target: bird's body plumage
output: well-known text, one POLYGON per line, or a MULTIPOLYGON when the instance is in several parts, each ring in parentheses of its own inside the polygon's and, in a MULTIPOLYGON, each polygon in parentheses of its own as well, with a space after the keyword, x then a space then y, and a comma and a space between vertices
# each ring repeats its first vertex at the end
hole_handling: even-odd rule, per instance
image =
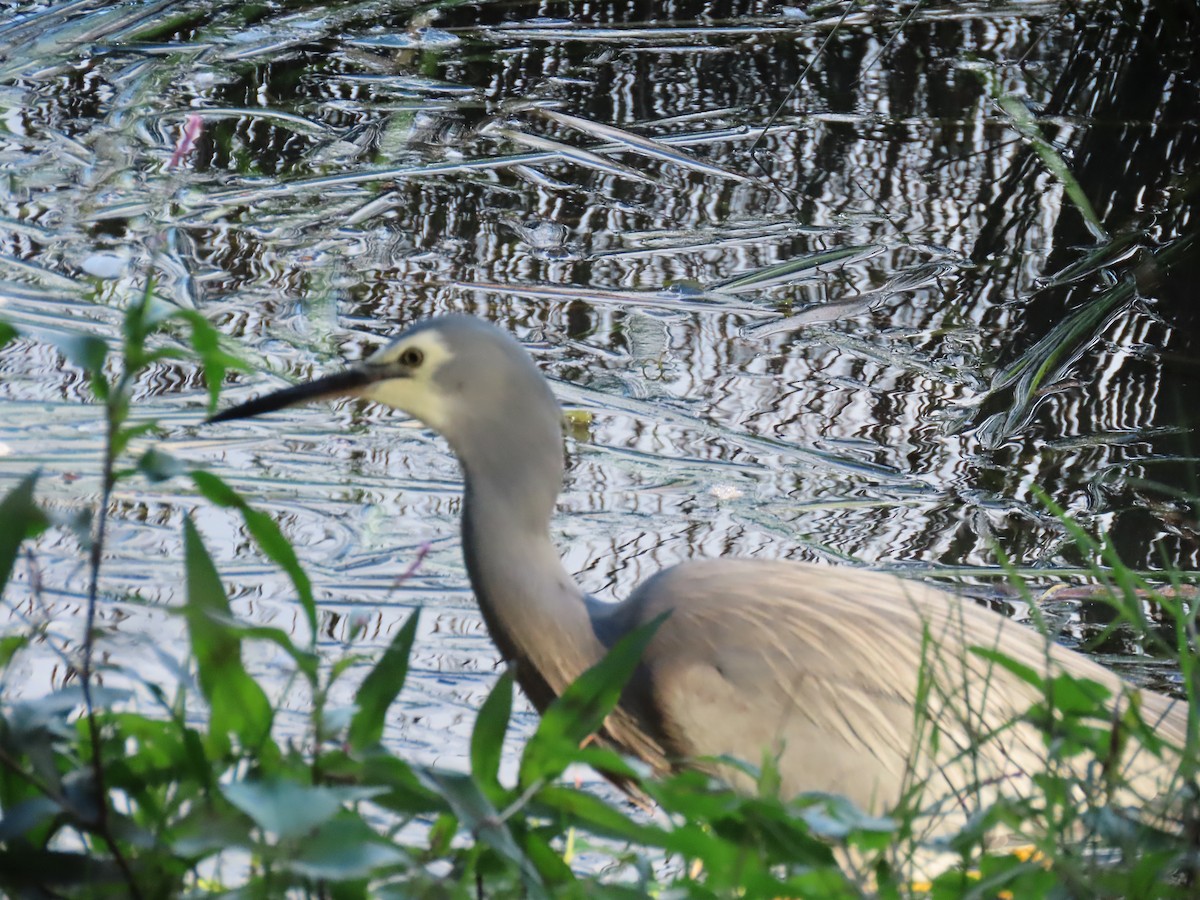
MULTIPOLYGON (((622 606, 629 628, 671 612, 646 652, 646 676, 667 761, 727 756, 758 766, 762 758, 747 757, 748 747, 771 756, 787 796, 809 790, 844 794, 865 810, 889 810, 909 793, 919 808, 959 819, 999 796, 1020 797, 1030 790, 1029 776, 1046 768, 1047 747, 1040 730, 1020 719, 1046 696, 1044 691, 976 650, 993 651, 1042 676, 1065 674, 1103 684, 1121 709, 1136 695, 1144 718, 1168 745, 1184 746, 1187 705, 1148 691, 1137 691, 1090 658, 1055 643, 992 610, 946 592, 880 573, 778 561, 717 560, 682 563, 651 578, 622 606), (937 749, 921 742, 937 730, 937 749)), ((1143 800, 1165 792, 1173 775, 1172 767, 1138 746, 1121 761, 1126 779, 1143 800)), ((727 779, 739 781, 736 769, 724 768, 727 779)))
MULTIPOLYGON (((564 472, 560 411, 547 383, 519 344, 484 321, 453 315, 418 325, 346 375, 313 383, 313 396, 348 393, 400 407, 444 434, 464 471, 463 542, 466 567, 490 634, 535 706, 541 711, 622 635, 669 612, 649 645, 641 667, 599 737, 661 771, 696 765, 739 783, 747 779, 738 767, 715 761, 722 756, 757 767, 769 756, 786 795, 812 790, 842 793, 869 811, 884 811, 905 799, 939 819, 961 817, 1002 792, 1023 793, 1046 760, 1045 740, 1019 717, 1045 696, 1039 688, 972 649, 994 650, 1040 676, 1067 674, 1101 683, 1111 692, 1114 715, 1134 701, 1168 746, 1182 747, 1187 724, 1187 705, 1144 690, 1139 692, 1090 659, 985 608, 940 590, 885 574, 780 561, 733 559, 683 563, 655 575, 621 604, 601 604, 584 595, 561 563, 551 537, 551 521, 564 472)), ((1177 758, 1168 750, 1161 759, 1136 746, 1121 757, 1136 802, 1166 793, 1177 758)), ((276 406, 269 397, 219 415, 221 419, 255 414, 298 401, 297 389, 287 389, 276 406)))

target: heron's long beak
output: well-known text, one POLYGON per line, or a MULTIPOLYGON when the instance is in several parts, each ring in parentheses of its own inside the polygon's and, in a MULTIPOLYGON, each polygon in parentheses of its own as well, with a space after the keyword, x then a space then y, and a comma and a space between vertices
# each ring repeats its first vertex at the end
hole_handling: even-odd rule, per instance
POLYGON ((367 386, 379 380, 383 373, 376 374, 365 368, 354 367, 308 382, 279 390, 214 414, 205 421, 209 424, 257 416, 313 400, 357 395, 367 386))

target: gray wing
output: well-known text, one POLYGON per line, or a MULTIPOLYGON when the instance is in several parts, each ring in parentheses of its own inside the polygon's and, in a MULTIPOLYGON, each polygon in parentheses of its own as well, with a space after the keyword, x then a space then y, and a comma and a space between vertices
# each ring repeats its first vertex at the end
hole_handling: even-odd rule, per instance
MULTIPOLYGON (((986 608, 941 591, 878 573, 780 562, 717 560, 689 563, 665 571, 643 585, 625 607, 632 626, 672 610, 646 653, 648 682, 665 750, 676 757, 729 756, 758 767, 765 752, 775 758, 787 794, 816 790, 844 794, 869 811, 890 808, 905 794, 919 795, 919 808, 961 815, 993 800, 997 792, 1027 789, 1027 772, 1041 770, 1045 754, 1042 736, 1030 726, 1011 723, 1042 697, 1036 688, 971 651, 975 645, 993 649, 1041 674, 1065 672, 1105 684, 1121 704, 1133 690, 1105 668, 986 608)), ((1148 721, 1156 721, 1168 742, 1181 736, 1187 707, 1143 691, 1148 721)), ((1150 795, 1162 791, 1167 765, 1143 751, 1133 772, 1150 795)))

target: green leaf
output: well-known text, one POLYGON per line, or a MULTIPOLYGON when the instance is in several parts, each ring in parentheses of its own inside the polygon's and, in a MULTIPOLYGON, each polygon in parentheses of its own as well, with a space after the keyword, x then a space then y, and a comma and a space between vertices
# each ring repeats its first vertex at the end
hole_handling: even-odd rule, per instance
POLYGON ((543 881, 554 887, 561 887, 575 882, 574 874, 560 853, 555 850, 535 831, 527 830, 520 836, 525 855, 536 868, 543 881))
POLYGON ((513 687, 513 675, 507 670, 501 675, 479 711, 472 734, 470 748, 471 771, 483 791, 494 802, 499 803, 506 792, 499 782, 499 771, 504 740, 511 714, 513 687))
POLYGON ((1023 98, 1011 93, 995 94, 999 79, 992 78, 993 94, 999 107, 1009 118, 1016 131, 1028 141, 1050 174, 1062 184, 1066 194, 1082 216, 1096 239, 1100 241, 1107 241, 1109 237, 1086 194, 1065 160, 1043 135, 1040 125, 1023 98))
POLYGON ((711 871, 715 863, 720 863, 724 868, 729 866, 729 857, 739 852, 746 852, 728 841, 715 836, 710 829, 700 824, 686 822, 667 833, 668 851, 687 859, 693 859, 703 862, 706 868, 711 871))
POLYGON ((144 363, 144 354, 145 340, 150 331, 145 322, 145 313, 153 295, 156 279, 152 272, 148 277, 142 292, 125 310, 122 322, 123 343, 122 350, 126 365, 130 371, 139 371, 144 363))
POLYGON ((251 825, 242 814, 222 804, 204 803, 194 807, 172 823, 167 839, 172 850, 178 855, 186 857, 202 857, 252 843, 251 825))
POLYGON ((376 665, 363 681, 356 694, 355 701, 358 709, 353 718, 348 733, 349 745, 356 750, 362 750, 379 742, 382 737, 387 710, 402 688, 406 678, 412 646, 415 636, 420 612, 419 608, 410 615, 376 665))
POLYGON ((425 815, 443 812, 448 808, 445 799, 425 786, 407 762, 385 753, 372 754, 361 760, 353 758, 341 751, 323 754, 320 761, 322 769, 328 776, 381 787, 386 791, 374 797, 374 804, 406 816, 425 815))
MULTIPOLYGON (((780 886, 769 892, 769 896, 804 897, 819 897, 825 900, 859 900, 864 893, 860 885, 850 882, 840 867, 832 861, 821 867, 807 867, 796 874, 791 874, 780 886)), ((884 897, 895 897, 900 896, 896 891, 886 892, 879 890, 873 896, 884 897)), ((905 896, 923 896, 917 892, 907 893, 907 883, 905 896)))
POLYGON ((0 503, 0 595, 2 595, 23 542, 38 535, 48 527, 49 522, 45 514, 33 501, 33 494, 38 474, 34 472, 22 479, 18 484, 0 503))
POLYGON ((246 748, 260 747, 269 737, 273 714, 271 705, 261 687, 246 672, 242 663, 240 637, 221 620, 231 616, 229 604, 217 572, 191 519, 184 519, 185 566, 187 598, 184 610, 193 654, 196 660, 201 688, 210 706, 210 730, 217 737, 235 733, 246 748))
POLYGON ((370 662, 371 658, 367 653, 353 653, 342 657, 336 660, 329 669, 328 683, 330 686, 337 682, 344 673, 355 666, 362 665, 370 662))
POLYGON ((37 795, 21 801, 4 810, 4 814, 0 822, 0 843, 20 842, 29 839, 30 833, 63 812, 59 803, 45 796, 37 795))
POLYGON ((245 371, 251 371, 252 367, 245 361, 223 350, 220 345, 220 334, 201 313, 191 310, 177 310, 175 316, 191 326, 191 340, 192 348, 200 360, 209 394, 208 412, 213 412, 216 408, 222 383, 226 372, 230 369, 245 371))
POLYGON ((19 332, 10 324, 0 318, 0 349, 18 336, 19 332))
POLYGON ((11 634, 0 637, 0 671, 7 667, 15 655, 22 649, 29 644, 29 636, 22 634, 11 634))
POLYGON ((993 648, 982 646, 973 646, 969 648, 970 652, 1005 669, 1027 683, 1035 687, 1040 691, 1044 691, 1046 687, 1046 680, 1034 669, 993 648))
POLYGON ((438 816, 428 832, 427 843, 431 857, 443 857, 451 851, 452 843, 458 831, 458 819, 454 814, 447 812, 438 816))
MULTIPOLYGON (((70 363, 82 369, 88 375, 89 385, 93 394, 99 400, 106 403, 109 399, 109 385, 104 376, 104 364, 108 350, 107 343, 101 338, 84 334, 55 332, 51 338, 52 342, 70 363)), ((118 424, 123 420, 128 408, 123 405, 110 412, 110 417, 118 424)))
POLYGON ((670 815, 679 815, 692 822, 707 822, 731 815, 741 802, 741 797, 723 785, 715 785, 710 774, 692 769, 680 771, 665 779, 646 782, 645 787, 664 812, 670 815))
POLYGON ((640 784, 646 773, 645 767, 640 771, 632 766, 627 759, 612 749, 591 744, 578 748, 572 755, 572 762, 586 765, 607 776, 616 777, 636 786, 640 784))
POLYGON ((415 773, 428 788, 437 792, 447 801, 463 826, 470 830, 477 840, 490 847, 516 867, 521 873, 528 896, 539 897, 547 896, 540 874, 521 848, 508 825, 471 777, 466 775, 425 768, 415 768, 415 773))
POLYGON ((158 428, 157 421, 149 420, 130 427, 122 427, 118 428, 113 440, 113 457, 118 456, 123 453, 132 440, 153 432, 158 428))
POLYGON ((803 820, 813 832, 824 837, 837 840, 843 839, 854 832, 893 834, 899 826, 893 818, 872 815, 862 810, 846 797, 832 794, 810 793, 805 795, 792 805, 793 817, 803 820))
POLYGON ((288 575, 294 586, 310 629, 310 639, 315 643, 318 628, 316 602, 312 592, 311 582, 300 563, 293 547, 269 516, 253 508, 233 489, 219 477, 203 470, 194 470, 191 474, 193 481, 202 495, 217 506, 236 509, 240 512, 248 530, 264 554, 288 575))
POLYGON ((52 339, 54 344, 70 363, 82 369, 92 377, 101 377, 108 350, 107 342, 98 337, 84 334, 55 332, 52 339))
POLYGON ((597 797, 583 791, 558 785, 548 785, 539 790, 531 801, 530 808, 539 815, 556 814, 566 818, 566 824, 584 829, 595 835, 633 842, 642 847, 664 847, 665 833, 657 826, 640 824, 622 814, 619 809, 597 797))
POLYGON ((214 621, 226 625, 231 633, 242 639, 261 640, 273 643, 289 655, 310 683, 315 685, 318 679, 319 657, 316 653, 297 647, 284 629, 267 626, 248 625, 232 617, 226 618, 214 613, 210 615, 214 621))
POLYGON ((379 788, 340 788, 303 785, 284 778, 260 781, 240 781, 223 785, 221 789, 227 800, 253 819, 260 828, 282 840, 299 837, 327 822, 341 811, 344 803, 367 798, 379 792, 379 788))
POLYGON ((310 878, 328 881, 342 881, 366 878, 375 874, 382 867, 410 864, 408 856, 400 849, 380 836, 356 814, 348 812, 326 823, 312 835, 300 842, 281 867, 310 878))
POLYGON ((186 473, 186 467, 179 459, 155 447, 151 447, 138 459, 137 468, 151 483, 160 483, 181 474, 186 473))
POLYGON ((1046 697, 1053 702, 1053 707, 1069 717, 1094 717, 1108 721, 1111 717, 1111 710, 1109 704, 1112 694, 1111 690, 1100 682, 1063 673, 1056 676, 1050 683, 1046 697))
POLYGON ((113 745, 119 755, 108 763, 106 781, 110 788, 124 790, 144 805, 148 791, 161 787, 169 788, 176 806, 186 804, 189 796, 206 795, 221 773, 222 763, 214 773, 201 753, 198 757, 193 750, 199 736, 181 720, 170 718, 152 718, 136 713, 118 712, 108 714, 104 719, 104 725, 111 730, 113 745))
POLYGON ((526 747, 521 760, 519 786, 525 788, 540 780, 548 781, 558 776, 575 757, 583 741, 598 730, 618 702, 625 684, 629 681, 640 661, 646 647, 668 614, 664 614, 621 638, 600 662, 588 669, 557 698, 543 714, 538 728, 526 747))

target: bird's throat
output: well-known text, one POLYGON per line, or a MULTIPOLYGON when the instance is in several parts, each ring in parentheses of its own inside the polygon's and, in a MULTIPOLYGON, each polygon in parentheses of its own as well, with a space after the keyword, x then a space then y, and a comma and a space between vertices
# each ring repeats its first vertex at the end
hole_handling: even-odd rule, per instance
POLYGON ((504 658, 515 663, 520 684, 540 712, 576 678, 603 656, 603 648, 594 634, 581 590, 564 568, 549 535, 549 514, 544 522, 516 522, 503 511, 509 508, 504 498, 477 489, 468 474, 462 519, 464 556, 472 586, 491 637, 504 658))

